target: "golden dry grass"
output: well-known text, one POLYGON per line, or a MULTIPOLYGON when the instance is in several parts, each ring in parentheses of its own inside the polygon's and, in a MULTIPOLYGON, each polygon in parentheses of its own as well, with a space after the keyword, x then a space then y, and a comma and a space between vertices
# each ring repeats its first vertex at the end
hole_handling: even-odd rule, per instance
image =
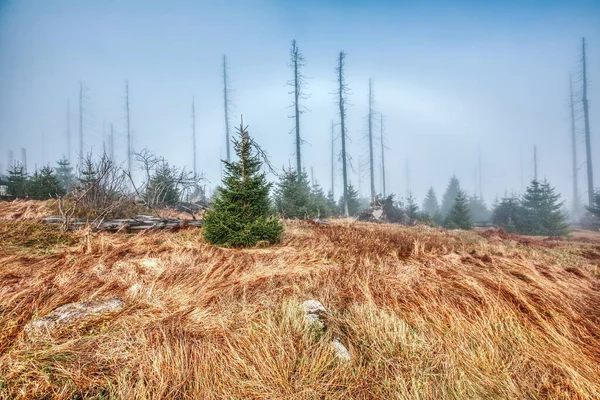
MULTIPOLYGON (((282 245, 264 249, 219 249, 204 242, 199 229, 131 235, 102 233, 87 237, 74 233, 72 246, 62 241, 48 243, 51 249, 27 253, 14 246, 0 246, 0 398, 181 399, 345 399, 600 398, 600 295, 596 265, 600 256, 600 240, 595 236, 581 239, 546 240, 467 232, 448 232, 427 228, 340 222, 327 227, 288 222, 282 245), (24 324, 68 302, 119 297, 128 302, 125 310, 116 316, 79 323, 43 336, 31 336, 24 331, 24 324), (321 338, 305 324, 298 304, 313 297, 331 310, 328 329, 321 338), (329 345, 331 338, 339 336, 354 357, 349 364, 337 363, 329 345)), ((18 225, 0 231, 1 243, 18 236, 18 225)))

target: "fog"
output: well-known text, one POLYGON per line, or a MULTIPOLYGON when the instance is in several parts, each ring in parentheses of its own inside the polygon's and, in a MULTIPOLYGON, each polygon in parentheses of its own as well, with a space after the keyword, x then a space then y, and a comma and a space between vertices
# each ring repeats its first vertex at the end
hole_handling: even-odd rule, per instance
MULTIPOLYGON (((125 83, 128 79, 134 150, 146 147, 177 165, 192 168, 191 102, 195 96, 198 166, 213 188, 220 183, 221 159, 226 157, 222 89, 222 56, 227 55, 232 104, 231 125, 239 125, 240 114, 254 139, 270 154, 272 164, 279 168, 296 162, 290 88, 285 83, 293 77, 289 62, 290 41, 295 38, 306 60, 307 94, 301 125, 303 163, 325 189, 330 189, 330 122, 339 121, 335 96, 337 54, 346 51, 346 80, 350 89, 347 125, 353 169, 349 176, 353 186, 359 187, 359 162, 367 154, 368 79, 373 80, 376 111, 385 118, 387 192, 404 196, 410 189, 420 202, 431 185, 440 197, 453 173, 469 193, 477 192, 478 147, 481 151, 482 191, 487 204, 506 192, 521 191, 533 175, 533 145, 538 145, 538 175, 549 180, 568 202, 572 194, 569 98, 569 74, 574 73, 578 116, 581 104, 579 72, 582 36, 587 42, 592 153, 596 175, 600 180, 600 145, 595 134, 600 128, 600 1, 410 2, 382 1, 153 1, 0 1, 0 161, 6 169, 8 148, 19 158, 22 146, 28 151, 28 171, 54 161, 67 152, 67 102, 71 112, 72 160, 77 159, 79 81, 84 81, 84 151, 102 152, 103 133, 115 124, 115 156, 120 163, 126 160, 125 83)), ((579 164, 584 165, 583 123, 578 119, 579 164)), ((341 163, 336 164, 336 197, 341 193, 341 163)), ((581 199, 586 199, 584 166, 579 173, 581 199)), ((368 196, 368 176, 364 167, 360 194, 368 196)), ((381 190, 379 168, 376 174, 376 189, 381 190)), ((378 141, 375 156, 379 166, 378 141)))

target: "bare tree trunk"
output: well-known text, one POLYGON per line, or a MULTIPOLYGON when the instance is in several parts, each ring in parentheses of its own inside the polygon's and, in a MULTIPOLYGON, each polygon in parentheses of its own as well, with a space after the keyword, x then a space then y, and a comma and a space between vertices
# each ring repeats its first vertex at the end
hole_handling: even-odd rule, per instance
POLYGON ((21 163, 23 167, 25 170, 26 171, 28 170, 27 165, 27 155, 26 150, 27 149, 23 148, 21 150, 21 163))
POLYGON ((593 175, 592 160, 589 115, 588 107, 587 88, 586 54, 585 41, 585 37, 582 40, 582 62, 583 84, 583 94, 582 98, 584 117, 586 148, 586 156, 588 188, 588 204, 591 208, 593 204, 594 187, 593 184, 593 175))
POLYGON ((577 160, 576 137, 575 120, 574 101, 572 83, 572 77, 570 74, 570 102, 571 124, 572 157, 572 161, 573 197, 573 212, 576 216, 579 212, 579 206, 578 183, 577 160))
POLYGON ((67 106, 67 128, 66 132, 67 138, 67 158, 70 163, 71 161, 71 142, 70 121, 70 101, 68 101, 67 106))
POLYGON ((482 201, 483 199, 482 180, 482 162, 481 151, 481 147, 482 146, 478 145, 478 176, 479 196, 482 201))
POLYGON ((380 130, 381 152, 382 174, 382 192, 383 198, 386 198, 386 183, 385 164, 384 149, 385 151, 384 130, 383 120, 383 116, 381 113, 380 118, 380 130))
POLYGON ((132 172, 132 140, 130 126, 130 116, 129 95, 129 91, 128 80, 126 80, 126 107, 127 141, 127 157, 128 173, 131 174, 132 172))
POLYGON ((339 97, 338 103, 339 107, 341 128, 342 158, 343 189, 344 214, 345 218, 349 216, 348 205, 348 186, 347 173, 346 140, 345 117, 346 110, 345 107, 345 98, 346 86, 344 82, 344 64, 345 54, 342 50, 339 54, 337 73, 338 71, 339 97))
POLYGON ((410 194, 410 188, 409 169, 409 163, 407 159, 406 161, 405 167, 406 181, 406 195, 409 196, 410 194))
POLYGON ((334 146, 335 140, 334 127, 334 123, 332 120, 331 127, 331 191, 333 199, 335 199, 335 157, 334 155, 335 151, 334 146))
POLYGON ((293 88, 294 86, 294 100, 295 122, 296 143, 297 173, 300 177, 302 173, 301 156, 301 147, 300 124, 299 119, 300 115, 299 104, 299 99, 302 97, 301 92, 302 78, 299 71, 299 68, 302 64, 303 58, 299 51, 295 40, 292 41, 291 56, 291 61, 294 71, 293 88))
POLYGON ((114 130, 113 125, 111 122, 110 133, 110 142, 109 140, 110 146, 110 158, 113 163, 114 163, 114 130))
POLYGON ((105 121, 103 121, 102 128, 102 141, 103 151, 103 155, 107 155, 108 154, 107 149, 107 145, 106 130, 105 121))
POLYGON ((224 54, 223 59, 223 81, 224 87, 223 91, 224 97, 224 108, 225 122, 226 144, 226 151, 227 161, 230 162, 230 139, 229 116, 228 118, 229 111, 228 88, 227 76, 226 57, 224 54))
POLYGON ((79 102, 79 158, 79 163, 80 169, 83 164, 82 162, 84 157, 83 146, 83 83, 84 82, 80 81, 79 102))
POLYGON ((537 155, 537 148, 534 144, 534 180, 538 181, 538 172, 537 155))
POLYGON ((373 142, 372 121, 372 104, 373 100, 372 87, 372 82, 369 78, 369 103, 368 126, 369 154, 370 172, 370 195, 371 203, 374 203, 376 195, 375 189, 374 172, 373 142))
POLYGON ((192 133, 193 161, 193 172, 195 176, 197 173, 197 169, 196 148, 196 133, 195 104, 195 99, 193 96, 192 107, 192 133))

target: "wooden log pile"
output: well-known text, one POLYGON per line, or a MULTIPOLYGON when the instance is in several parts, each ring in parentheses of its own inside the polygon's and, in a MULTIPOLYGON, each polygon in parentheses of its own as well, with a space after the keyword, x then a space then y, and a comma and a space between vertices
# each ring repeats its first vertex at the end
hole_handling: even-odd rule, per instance
MULTIPOLYGON (((91 226, 96 231, 101 231, 114 232, 121 231, 132 232, 163 229, 170 230, 175 230, 187 227, 202 227, 204 220, 198 220, 168 219, 144 215, 138 215, 134 218, 122 219, 108 219, 97 222, 94 222, 87 219, 74 218, 69 221, 69 225, 73 229, 81 228, 87 226, 91 226)), ((52 216, 41 219, 43 223, 54 224, 64 224, 64 219, 59 216, 52 216)))

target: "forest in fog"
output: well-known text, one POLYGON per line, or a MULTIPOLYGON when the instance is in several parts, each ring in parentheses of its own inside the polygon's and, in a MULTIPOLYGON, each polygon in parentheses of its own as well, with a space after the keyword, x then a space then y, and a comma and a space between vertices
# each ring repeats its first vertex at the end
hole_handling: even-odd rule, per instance
MULTIPOLYGON (((534 179, 546 182, 558 197, 553 203, 575 223, 593 203, 594 131, 599 112, 592 101, 598 68, 598 34, 591 29, 598 20, 584 14, 588 6, 570 7, 567 14, 581 19, 576 25, 557 12, 540 13, 524 8, 519 16, 487 9, 469 10, 480 19, 473 20, 458 11, 435 17, 437 24, 426 29, 418 23, 428 10, 415 8, 416 21, 381 16, 381 11, 349 7, 343 16, 362 31, 332 22, 330 28, 316 27, 317 33, 299 29, 298 41, 272 36, 285 30, 248 7, 222 6, 193 18, 177 5, 167 14, 158 4, 148 8, 132 28, 104 29, 99 22, 121 22, 136 11, 132 5, 88 6, 60 3, 28 9, 13 2, 1 8, 0 49, 7 60, 3 67, 1 178, 6 182, 12 169, 20 165, 31 180, 49 165, 67 190, 85 175, 84 165, 106 158, 127 175, 121 184, 140 197, 156 176, 170 174, 176 182, 177 201, 209 201, 223 177, 223 160, 232 160, 231 140, 242 119, 265 156, 267 179, 274 184, 271 196, 281 215, 294 214, 281 209, 282 184, 292 185, 290 171, 304 171, 298 177, 327 208, 325 214, 354 215, 377 199, 394 195, 393 203, 407 211, 416 207, 441 223, 460 190, 475 222, 490 221, 493 209, 507 200, 517 201, 534 179), (244 12, 269 22, 255 27, 250 34, 234 25, 244 12), (39 22, 33 33, 11 41, 27 22, 39 22), (211 17, 231 16, 231 22, 222 27, 210 22, 211 17), (531 23, 527 30, 513 25, 526 16, 531 23), (80 41, 68 35, 77 28, 82 32, 80 41), (69 29, 58 29, 59 21, 68 22, 69 29), (355 201, 348 211, 347 197, 355 201), (55 22, 45 17, 57 14, 55 22), (468 38, 479 33, 477 42, 468 38)), ((280 6, 280 20, 306 19, 316 26, 337 8, 324 6, 318 16, 291 6, 280 6)), ((13 188, 11 195, 35 197, 32 190, 13 188)), ((37 197, 49 197, 46 188, 37 197)))

